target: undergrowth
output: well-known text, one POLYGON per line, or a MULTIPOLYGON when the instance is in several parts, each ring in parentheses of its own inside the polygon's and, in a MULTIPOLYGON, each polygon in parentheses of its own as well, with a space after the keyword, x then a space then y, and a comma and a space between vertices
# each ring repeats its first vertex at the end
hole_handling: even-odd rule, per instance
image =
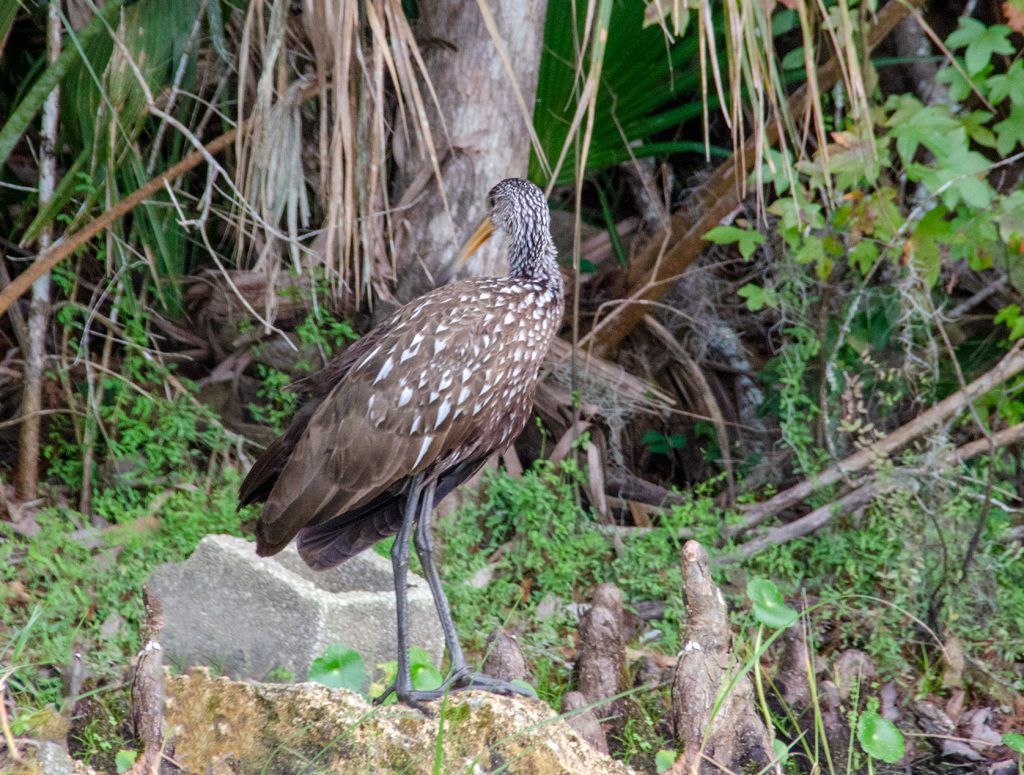
MULTIPOLYGON (((978 547, 964 575, 965 543, 954 538, 967 533, 977 520, 984 487, 951 487, 941 494, 942 514, 928 513, 914 487, 894 488, 858 514, 841 519, 821 533, 767 549, 740 565, 723 565, 714 570, 740 625, 753 625, 743 594, 746 577, 773 579, 792 602, 828 603, 818 619, 817 639, 829 654, 853 647, 867 651, 884 679, 896 678, 927 693, 925 662, 935 643, 924 628, 929 622, 942 638, 958 637, 967 654, 987 664, 995 680, 977 679, 991 691, 1001 683, 1024 690, 1015 669, 1024 658, 1024 565, 1021 547, 1003 539, 1011 517, 994 505, 978 547)), ((444 579, 454 613, 469 646, 482 653, 487 635, 501 625, 516 631, 525 654, 535 666, 541 695, 556 706, 572 678, 568 660, 574 653, 576 612, 596 583, 614 582, 622 589, 628 608, 644 601, 665 601, 665 616, 642 635, 643 646, 671 655, 679 649, 679 629, 684 623, 678 528, 691 528, 714 555, 727 553, 729 545, 720 539, 724 516, 709 496, 691 492, 685 505, 668 510, 663 526, 624 537, 616 546, 601 532, 588 509, 581 509, 572 495, 581 475, 571 461, 557 468, 543 461, 517 479, 498 471, 486 475, 476 500, 442 522, 444 579)))

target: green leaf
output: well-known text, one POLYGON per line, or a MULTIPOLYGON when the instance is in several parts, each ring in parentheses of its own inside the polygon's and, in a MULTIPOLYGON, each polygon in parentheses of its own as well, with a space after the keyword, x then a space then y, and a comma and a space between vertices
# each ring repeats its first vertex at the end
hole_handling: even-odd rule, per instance
POLYGON ((789 748, 781 739, 776 738, 771 741, 771 743, 774 755, 780 765, 785 765, 789 754, 789 748))
POLYGON ((741 254, 745 260, 749 259, 758 246, 764 244, 766 238, 761 233, 732 226, 718 226, 710 230, 704 235, 704 239, 717 244, 730 244, 737 243, 741 254))
POLYGON ((879 759, 890 764, 895 764, 904 756, 905 744, 903 734, 892 722, 882 717, 875 711, 865 711, 858 720, 857 733, 857 739, 864 751, 874 758, 879 759))
POLYGON ((905 164, 911 162, 919 146, 923 145, 937 155, 951 152, 956 147, 967 148, 967 133, 946 107, 931 106, 925 107, 915 98, 905 98, 898 100, 889 99, 887 107, 897 106, 886 123, 890 126, 890 135, 896 139, 897 151, 905 164))
POLYGON ((940 244, 947 242, 951 232, 951 226, 946 219, 947 212, 944 207, 938 206, 927 212, 918 223, 911 237, 910 244, 915 265, 920 269, 928 285, 933 286, 938 278, 941 263, 940 244))
POLYGON ((942 202, 952 212, 961 201, 973 207, 984 209, 990 206, 994 192, 982 174, 989 169, 990 162, 979 153, 961 147, 944 158, 937 156, 935 167, 916 164, 912 164, 907 167, 907 175, 913 180, 920 181, 933 193, 941 193, 942 202))
POLYGON ((996 150, 1002 156, 1008 156, 1013 149, 1019 144, 1024 144, 1024 105, 1015 105, 1006 119, 996 124, 993 128, 997 139, 996 150))
POLYGON ((1024 754, 1024 735, 1016 733, 1008 732, 1002 736, 1002 743, 1018 754, 1024 754))
POLYGON ((875 241, 868 239, 861 239, 853 248, 849 254, 849 263, 858 268, 862 275, 866 276, 877 261, 879 256, 879 251, 875 241))
POLYGON ((123 773, 131 769, 138 756, 138 752, 134 750, 127 750, 123 749, 116 752, 115 757, 115 768, 118 773, 123 773))
POLYGON ((783 596, 774 583, 769 580, 760 578, 753 578, 748 581, 746 592, 748 597, 752 603, 754 616, 761 623, 773 629, 784 629, 794 624, 799 617, 798 612, 785 604, 783 596))
POLYGON ((942 68, 936 73, 935 80, 939 83, 945 83, 948 87, 950 96, 954 102, 964 102, 976 91, 984 95, 987 84, 987 79, 993 69, 990 65, 983 68, 980 72, 970 75, 965 74, 963 59, 955 58, 961 67, 955 67, 951 65, 942 68))
POLYGON ((746 299, 747 308, 751 311, 756 312, 767 306, 773 308, 778 306, 778 297, 776 291, 770 288, 764 288, 755 284, 748 284, 738 289, 737 294, 741 297, 746 299))
POLYGON ((992 103, 998 104, 1008 97, 1014 106, 1024 105, 1024 60, 1017 59, 1010 65, 1005 74, 993 75, 987 79, 986 84, 989 88, 989 98, 992 103))
MULTIPOLYGON (((79 46, 70 45, 64 48, 57 60, 50 65, 29 88, 0 131, 0 168, 5 164, 11 152, 23 134, 29 127, 48 96, 74 63, 80 60, 79 46)), ((83 48, 86 42, 107 31, 117 18, 124 0, 111 0, 96 14, 77 35, 83 48)))
POLYGON ((978 73, 997 54, 1013 54, 1015 50, 1009 39, 1012 30, 1006 25, 987 25, 971 17, 960 16, 958 29, 949 35, 946 42, 952 48, 966 48, 965 61, 969 73, 978 73))
POLYGON ((418 663, 411 665, 410 670, 413 688, 419 691, 431 691, 439 688, 443 682, 443 677, 439 671, 431 664, 426 664, 418 663))
POLYGON ((667 454, 670 450, 670 446, 668 438, 662 433, 653 429, 648 429, 644 434, 642 438, 642 442, 649 451, 654 454, 667 454))
POLYGON ((660 774, 669 770, 674 764, 677 758, 677 751, 662 749, 657 752, 655 756, 655 764, 656 772, 660 774))
POLYGON ((366 680, 366 671, 362 656, 354 649, 338 644, 333 644, 326 649, 323 655, 314 660, 309 669, 309 680, 318 682, 332 688, 342 688, 356 692, 360 692, 366 680))

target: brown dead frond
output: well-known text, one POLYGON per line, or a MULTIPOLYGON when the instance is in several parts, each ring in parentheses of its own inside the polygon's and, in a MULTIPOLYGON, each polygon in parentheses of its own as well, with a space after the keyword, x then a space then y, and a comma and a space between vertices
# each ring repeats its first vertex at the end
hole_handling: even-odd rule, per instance
MULTIPOLYGON (((368 0, 350 3, 304 0, 299 25, 290 21, 288 0, 268 0, 250 5, 240 36, 238 115, 251 111, 252 120, 238 138, 238 189, 259 218, 247 223, 246 207, 237 209, 236 223, 244 264, 266 275, 270 287, 285 268, 296 274, 314 273, 329 281, 330 288, 351 308, 388 294, 396 270, 389 247, 393 243, 392 204, 389 198, 389 168, 412 153, 428 161, 439 179, 439 163, 433 136, 446 128, 428 123, 426 105, 434 99, 429 77, 399 0, 368 0), (298 94, 313 75, 317 79, 319 109, 303 112, 298 94), (319 223, 313 221, 310 191, 319 205, 319 223)), ((273 316, 271 296, 266 301, 268 318, 273 316)))

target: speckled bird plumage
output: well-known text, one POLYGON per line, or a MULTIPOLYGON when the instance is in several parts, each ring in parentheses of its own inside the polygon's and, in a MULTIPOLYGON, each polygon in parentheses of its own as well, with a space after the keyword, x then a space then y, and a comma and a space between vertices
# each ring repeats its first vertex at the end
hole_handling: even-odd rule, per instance
POLYGON ((551 239, 548 207, 541 190, 526 181, 511 179, 499 183, 490 193, 493 223, 508 235, 510 274, 504 277, 467 280, 442 287, 405 305, 308 381, 310 401, 300 409, 288 430, 263 453, 242 485, 241 502, 266 501, 257 532, 259 554, 275 554, 297 536, 299 551, 312 568, 333 566, 398 530, 403 494, 411 477, 422 472, 425 481, 436 481, 435 503, 479 469, 490 455, 505 448, 522 430, 532 409, 539 367, 560 324, 563 310, 562 280, 551 239))

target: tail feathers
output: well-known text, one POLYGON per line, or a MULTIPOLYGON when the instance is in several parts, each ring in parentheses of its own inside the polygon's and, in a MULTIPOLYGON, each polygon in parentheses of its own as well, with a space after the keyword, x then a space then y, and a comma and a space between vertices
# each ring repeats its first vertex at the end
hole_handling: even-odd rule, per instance
MULTIPOLYGON (((358 509, 337 516, 323 523, 302 528, 297 535, 297 550, 307 565, 316 570, 324 570, 340 564, 385 538, 397 533, 402 523, 404 502, 405 481, 394 490, 384 493, 358 509)), ((434 493, 433 508, 457 486, 475 474, 487 459, 483 457, 462 464, 441 475, 434 493)), ((283 545, 267 552, 271 554, 281 550, 283 545)))
POLYGON ((297 550, 306 564, 316 570, 324 570, 338 565, 383 539, 396 533, 401 525, 402 516, 401 501, 393 498, 376 511, 353 520, 350 514, 342 515, 320 525, 303 528, 297 536, 297 550))

